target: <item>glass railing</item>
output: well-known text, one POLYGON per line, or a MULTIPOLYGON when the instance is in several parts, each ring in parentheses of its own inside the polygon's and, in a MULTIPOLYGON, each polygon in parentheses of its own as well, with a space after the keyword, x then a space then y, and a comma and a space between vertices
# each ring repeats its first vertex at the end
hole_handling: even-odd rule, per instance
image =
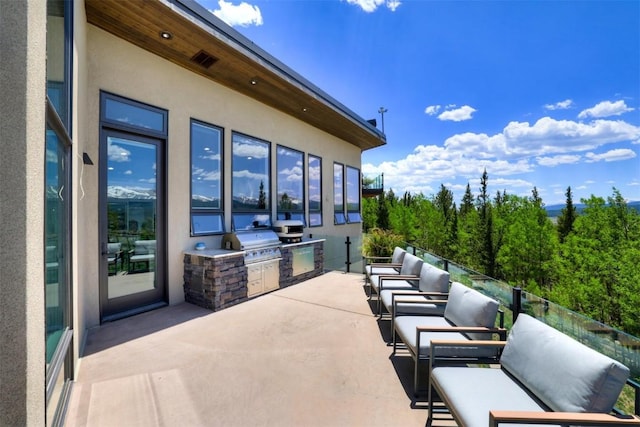
POLYGON ((507 283, 497 280, 418 248, 407 245, 406 250, 420 257, 427 263, 449 271, 452 281, 456 281, 478 290, 482 293, 495 299, 499 302, 504 313, 505 327, 510 328, 514 320, 514 306, 520 312, 527 313, 593 349, 618 361, 628 367, 631 372, 631 379, 622 394, 617 406, 624 412, 637 414, 640 410, 640 383, 640 338, 633 336, 530 293, 516 289, 507 283))
POLYGON ((323 235, 313 233, 313 239, 326 239, 323 246, 324 258, 324 269, 327 271, 338 271, 358 273, 364 272, 362 250, 362 235, 348 236, 323 235))

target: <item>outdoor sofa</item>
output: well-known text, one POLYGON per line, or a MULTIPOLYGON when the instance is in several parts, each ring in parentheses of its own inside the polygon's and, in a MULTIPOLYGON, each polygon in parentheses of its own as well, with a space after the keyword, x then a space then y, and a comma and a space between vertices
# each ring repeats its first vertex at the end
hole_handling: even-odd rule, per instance
MULTIPOLYGON (((393 355, 397 353, 398 339, 402 341, 414 361, 414 393, 418 395, 419 383, 419 367, 422 362, 427 362, 431 356, 431 340, 491 340, 495 334, 503 341, 506 337, 506 330, 495 326, 499 311, 499 303, 495 300, 486 296, 481 293, 458 282, 452 282, 447 300, 433 300, 433 304, 445 304, 443 316, 398 315, 398 307, 394 307, 393 355)), ((498 361, 499 351, 494 348, 481 348, 473 346, 455 348, 452 347, 439 353, 438 357, 460 361, 469 359, 474 360, 481 360, 488 363, 498 361)), ((500 318, 500 326, 502 326, 502 318, 500 318)), ((396 305, 400 299, 396 298, 396 305)))
POLYGON ((422 259, 409 253, 405 253, 399 272, 395 274, 380 274, 376 271, 369 276, 369 281, 371 290, 370 299, 374 291, 377 295, 377 312, 380 313, 381 309, 381 303, 380 294, 384 289, 397 290, 410 290, 417 289, 420 272, 424 262, 422 259))
POLYGON ((379 314, 381 319, 385 311, 391 314, 390 330, 393 334, 394 326, 394 314, 401 315, 427 315, 444 316, 445 303, 434 303, 433 300, 446 300, 448 296, 450 281, 450 274, 446 271, 427 263, 423 263, 419 276, 418 286, 412 289, 403 290, 383 289, 380 293, 380 299, 384 310, 380 310, 379 314))
POLYGON ((618 417, 610 414, 629 375, 629 369, 620 363, 578 342, 538 320, 525 314, 520 313, 505 342, 490 341, 484 342, 474 342, 472 346, 503 347, 499 367, 438 366, 440 352, 448 353, 453 348, 469 345, 469 341, 432 340, 431 345, 428 426, 433 422, 435 393, 439 396, 459 426, 468 427, 481 427, 503 425, 549 424, 554 425, 592 425, 611 426, 640 425, 640 420, 633 417, 618 417))
POLYGON ((365 256, 365 260, 368 262, 365 266, 365 270, 366 280, 369 281, 370 276, 373 274, 382 275, 395 274, 399 274, 405 254, 407 253, 405 249, 399 247, 395 247, 391 257, 373 256, 365 256))

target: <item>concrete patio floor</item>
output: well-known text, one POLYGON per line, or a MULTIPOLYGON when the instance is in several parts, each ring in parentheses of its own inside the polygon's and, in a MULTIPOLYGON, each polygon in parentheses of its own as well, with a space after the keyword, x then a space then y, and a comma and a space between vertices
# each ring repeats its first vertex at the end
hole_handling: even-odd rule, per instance
POLYGON ((367 299, 363 275, 330 272, 300 284, 261 296, 245 303, 215 313, 187 303, 179 304, 103 325, 90 331, 67 413, 66 426, 402 426, 425 426, 427 410, 412 404, 413 363, 409 355, 390 358, 391 348, 385 342, 389 321, 378 322, 367 299))

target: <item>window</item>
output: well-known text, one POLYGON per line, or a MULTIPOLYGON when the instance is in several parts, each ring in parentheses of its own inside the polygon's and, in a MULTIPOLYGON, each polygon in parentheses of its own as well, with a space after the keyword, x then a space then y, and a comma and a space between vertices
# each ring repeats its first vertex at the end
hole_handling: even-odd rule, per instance
POLYGON ((234 230, 239 230, 255 228, 265 228, 271 226, 270 211, 270 143, 235 132, 232 135, 232 225, 234 230))
POLYGON ((124 130, 137 130, 151 136, 160 136, 165 138, 168 132, 167 125, 167 111, 162 109, 105 92, 101 92, 101 121, 104 123, 111 123, 124 130))
POLYGON ((321 158, 309 154, 308 161, 308 188, 309 210, 309 227, 322 226, 322 189, 321 185, 322 179, 322 162, 321 158))
POLYGON ((191 120, 191 236, 221 233, 225 232, 222 199, 222 152, 223 130, 218 127, 193 120, 191 120))
POLYGON ((69 1, 49 0, 47 4, 47 81, 46 126, 42 148, 45 152, 44 211, 44 239, 42 251, 44 258, 44 290, 45 299, 43 307, 45 311, 45 369, 46 425, 54 425, 61 422, 73 374, 73 314, 71 278, 71 224, 72 220, 71 197, 71 93, 73 4, 69 1))
POLYGON ((346 224, 346 219, 344 209, 344 166, 339 163, 334 163, 334 223, 337 225, 346 224))
POLYGON ((304 164, 304 155, 302 152, 277 145, 277 211, 279 219, 293 219, 304 220, 304 174, 303 170, 304 164))
POLYGON ((360 171, 359 169, 348 166, 346 168, 346 198, 347 222, 352 223, 357 223, 362 222, 360 210, 360 197, 361 193, 360 180, 360 171))

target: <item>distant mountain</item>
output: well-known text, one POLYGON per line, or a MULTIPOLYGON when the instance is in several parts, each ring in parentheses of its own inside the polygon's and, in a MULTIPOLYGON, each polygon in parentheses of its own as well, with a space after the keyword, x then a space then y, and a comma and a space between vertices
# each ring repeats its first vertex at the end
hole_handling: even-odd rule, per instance
MULTIPOLYGON (((554 205, 544 206, 547 212, 547 216, 552 218, 557 217, 560 215, 562 209, 567 206, 564 204, 558 204, 554 205)), ((640 212, 640 201, 631 201, 627 202, 627 206, 640 212)), ((582 213, 586 205, 579 203, 574 205, 578 213, 582 213)))
POLYGON ((156 194, 155 189, 149 189, 137 187, 108 186, 107 195, 109 199, 136 199, 151 200, 156 199, 156 194))

